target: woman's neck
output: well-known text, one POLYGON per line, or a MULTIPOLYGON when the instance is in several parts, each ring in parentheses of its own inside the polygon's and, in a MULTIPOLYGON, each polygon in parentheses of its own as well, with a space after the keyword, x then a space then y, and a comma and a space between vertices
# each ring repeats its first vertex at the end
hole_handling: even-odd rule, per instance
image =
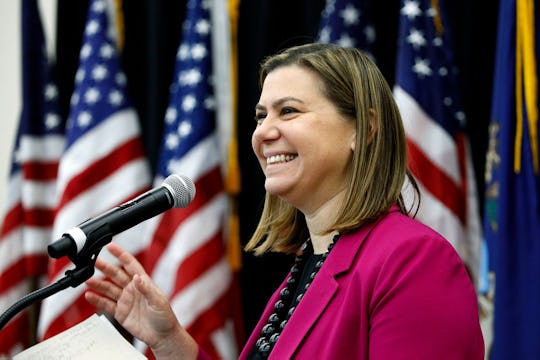
POLYGON ((345 189, 331 198, 315 211, 305 215, 306 223, 309 230, 311 240, 315 254, 321 254, 327 252, 329 244, 333 243, 333 236, 338 232, 325 233, 335 221, 337 214, 340 209, 345 193, 345 189))

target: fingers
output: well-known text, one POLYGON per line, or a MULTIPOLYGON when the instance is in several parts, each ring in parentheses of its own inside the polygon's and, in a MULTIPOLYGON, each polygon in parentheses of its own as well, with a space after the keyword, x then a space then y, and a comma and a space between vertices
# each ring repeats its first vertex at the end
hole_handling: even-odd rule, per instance
POLYGON ((96 268, 100 270, 103 274, 111 279, 114 283, 123 288, 131 281, 131 276, 127 274, 124 270, 117 266, 109 263, 98 258, 95 264, 96 268))
POLYGON ((110 243, 107 247, 107 249, 111 254, 117 258, 128 274, 132 277, 136 274, 146 274, 146 273, 143 267, 132 254, 122 249, 121 247, 114 243, 110 243))
POLYGON ((91 304, 100 309, 110 314, 115 314, 116 308, 116 302, 104 297, 90 291, 86 291, 84 295, 86 300, 91 304))
POLYGON ((123 288, 117 286, 109 281, 104 280, 100 279, 91 278, 86 281, 86 285, 91 289, 101 294, 102 297, 106 297, 110 299, 115 302, 119 299, 122 293, 123 288))

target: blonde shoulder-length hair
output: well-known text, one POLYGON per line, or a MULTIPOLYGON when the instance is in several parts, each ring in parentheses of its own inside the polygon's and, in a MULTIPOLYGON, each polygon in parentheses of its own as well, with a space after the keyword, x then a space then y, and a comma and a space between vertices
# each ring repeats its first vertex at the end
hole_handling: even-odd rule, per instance
MULTIPOLYGON (((342 233, 353 231, 385 214, 393 204, 397 204, 401 212, 411 215, 413 208, 407 210, 401 193, 406 176, 408 177, 416 197, 416 212, 419 206, 420 196, 418 188, 407 167, 407 152, 405 135, 401 117, 390 87, 375 63, 365 54, 357 49, 340 47, 332 44, 313 43, 290 48, 267 58, 262 63, 260 73, 260 84, 261 88, 267 75, 277 68, 293 65, 304 67, 312 71, 322 79, 324 95, 335 105, 339 112, 356 124, 356 145, 350 166, 347 194, 334 223, 325 231, 329 233, 335 231, 342 233)), ((304 214, 277 196, 266 193, 263 211, 258 225, 245 249, 259 255, 269 251, 295 254, 308 235, 304 214)))

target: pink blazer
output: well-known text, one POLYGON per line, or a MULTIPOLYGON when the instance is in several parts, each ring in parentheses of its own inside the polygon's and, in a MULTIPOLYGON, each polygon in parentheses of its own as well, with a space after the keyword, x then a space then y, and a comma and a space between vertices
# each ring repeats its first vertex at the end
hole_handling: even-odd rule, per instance
MULTIPOLYGON (((434 360, 453 360, 484 359, 484 349, 475 291, 463 263, 450 243, 433 230, 398 212, 394 206, 390 212, 377 222, 340 238, 284 330, 270 355, 270 359, 307 359, 434 360)), ((271 298, 240 356, 244 360, 253 347, 279 296, 279 288, 271 298)))

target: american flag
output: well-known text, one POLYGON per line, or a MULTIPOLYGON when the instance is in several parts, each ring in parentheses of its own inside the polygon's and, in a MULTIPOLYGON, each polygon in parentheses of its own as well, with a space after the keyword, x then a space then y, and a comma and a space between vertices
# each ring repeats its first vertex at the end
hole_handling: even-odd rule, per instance
POLYGON ((169 174, 176 173, 188 176, 195 182, 197 193, 193 202, 187 208, 171 210, 149 221, 150 225, 150 243, 144 265, 156 283, 167 295, 180 322, 212 358, 235 359, 238 353, 233 329, 232 308, 233 275, 226 257, 225 229, 228 204, 228 197, 224 190, 222 175, 222 155, 220 151, 220 140, 216 126, 216 104, 213 79, 212 26, 210 15, 211 2, 191 0, 187 2, 186 17, 183 26, 183 35, 177 52, 174 79, 171 86, 169 103, 165 116, 165 127, 157 173, 156 183, 160 183, 169 174))
MULTIPOLYGON (((409 165, 421 188, 422 196, 418 219, 438 231, 452 243, 468 267, 475 282, 478 278, 481 243, 481 230, 475 179, 472 164, 469 144, 465 129, 466 121, 458 94, 457 77, 451 49, 450 35, 441 9, 433 6, 437 3, 427 0, 402 0, 400 16, 399 44, 396 63, 396 83, 394 87, 394 94, 403 118, 407 139, 409 154, 409 165)), ((442 7, 443 1, 438 3, 442 7)))
MULTIPOLYGON (((126 78, 121 68, 116 43, 116 27, 110 15, 114 15, 112 4, 104 0, 90 0, 89 9, 75 82, 75 89, 71 99, 71 106, 66 126, 66 145, 59 164, 57 186, 59 202, 54 222, 52 241, 59 238, 61 234, 87 219, 100 214, 148 190, 151 184, 151 176, 141 142, 139 121, 127 95, 126 78)), ((73 326, 96 311, 82 296, 85 289, 84 284, 74 288, 69 288, 44 300, 39 320, 38 333, 43 338, 47 338, 73 326)), ((144 241, 140 233, 142 224, 116 236, 113 240, 132 253, 139 254, 144 246, 144 241)), ((53 282, 64 276, 66 270, 73 267, 66 257, 49 262, 49 281, 53 282)), ((108 253, 104 251, 100 255, 107 257, 108 253)))
POLYGON ((371 55, 376 38, 376 32, 374 27, 367 0, 327 0, 325 7, 321 15, 321 19, 319 27, 318 41, 326 43, 335 43, 343 47, 354 47, 362 50, 371 55))
MULTIPOLYGON (((53 84, 51 74, 52 68, 48 61, 43 30, 37 0, 22 0, 22 68, 23 106, 13 153, 6 196, 6 204, 0 232, 0 313, 32 291, 44 284, 46 278, 48 257, 46 249, 51 233, 54 218, 55 200, 55 183, 59 159, 64 146, 64 124, 57 111, 57 87, 53 84)), ((31 309, 27 308, 11 320, 0 332, 0 358, 16 354, 33 343, 31 337, 35 329, 35 323, 29 315, 31 309)))

